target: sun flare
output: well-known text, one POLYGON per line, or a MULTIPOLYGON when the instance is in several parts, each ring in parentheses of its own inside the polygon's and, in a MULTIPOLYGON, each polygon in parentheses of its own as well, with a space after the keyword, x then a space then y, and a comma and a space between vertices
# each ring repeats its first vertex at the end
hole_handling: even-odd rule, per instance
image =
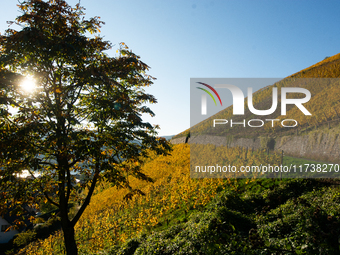
POLYGON ((32 77, 25 77, 21 83, 20 85, 23 90, 27 93, 30 93, 34 91, 36 87, 36 83, 34 78, 32 77))

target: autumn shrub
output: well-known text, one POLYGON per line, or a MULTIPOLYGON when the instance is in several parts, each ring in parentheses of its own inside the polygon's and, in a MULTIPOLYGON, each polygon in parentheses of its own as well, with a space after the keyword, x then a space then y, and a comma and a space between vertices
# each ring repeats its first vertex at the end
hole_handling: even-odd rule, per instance
POLYGON ((27 230, 27 231, 20 233, 16 235, 13 241, 13 244, 18 247, 23 246, 35 240, 36 236, 36 231, 34 230, 27 230))

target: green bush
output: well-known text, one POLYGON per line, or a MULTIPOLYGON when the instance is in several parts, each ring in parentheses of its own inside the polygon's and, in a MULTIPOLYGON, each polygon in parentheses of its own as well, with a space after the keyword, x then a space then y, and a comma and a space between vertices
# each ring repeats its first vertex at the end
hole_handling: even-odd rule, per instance
POLYGON ((214 200, 207 205, 202 212, 195 212, 191 214, 187 222, 174 225, 165 230, 151 233, 132 239, 125 243, 112 249, 110 254, 129 255, 138 255, 157 254, 161 255, 184 254, 213 255, 236 254, 257 255, 266 254, 339 254, 340 220, 340 192, 339 187, 333 185, 335 181, 307 179, 290 179, 276 180, 265 179, 256 181, 236 180, 237 190, 230 188, 219 192, 214 200))
POLYGON ((20 233, 16 235, 12 243, 18 247, 23 246, 29 243, 34 240, 35 240, 36 236, 36 232, 33 230, 27 230, 27 231, 20 233))

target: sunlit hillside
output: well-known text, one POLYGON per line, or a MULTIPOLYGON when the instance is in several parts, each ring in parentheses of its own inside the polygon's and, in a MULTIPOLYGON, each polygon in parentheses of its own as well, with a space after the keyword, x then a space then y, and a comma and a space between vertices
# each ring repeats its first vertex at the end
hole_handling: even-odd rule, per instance
MULTIPOLYGON (((191 179, 189 172, 189 144, 175 145, 171 156, 151 156, 142 169, 155 180, 151 184, 131 178, 130 182, 131 186, 141 191, 137 192, 101 185, 98 189, 84 215, 76 226, 76 238, 80 254, 129 254, 133 255, 150 254, 168 255, 177 254, 309 254, 339 254, 339 245, 337 237, 340 233, 340 195, 339 184, 336 180, 300 179, 191 179)), ((27 245, 15 254, 64 254, 64 250, 61 231, 58 231, 44 240, 37 240, 27 245)), ((215 147, 219 157, 224 150, 226 155, 238 154, 241 162, 246 151, 240 149, 236 151, 225 147, 215 147)), ((256 155, 272 165, 277 161, 277 156, 258 151, 256 155)))
MULTIPOLYGON (((280 106, 281 96, 280 87, 302 87, 307 89, 311 92, 312 98, 304 106, 311 112, 312 116, 306 116, 296 107, 288 105, 286 116, 281 116, 281 110, 279 106, 275 112, 262 118, 256 116, 257 119, 276 119, 283 120, 287 116, 291 119, 295 119, 298 123, 298 129, 307 129, 312 127, 321 125, 340 118, 340 103, 338 96, 340 93, 340 84, 339 80, 333 78, 340 78, 340 54, 337 54, 301 71, 290 76, 272 85, 259 90, 253 94, 254 106, 257 109, 269 109, 272 104, 272 87, 278 87, 278 105, 280 106), (296 78, 305 78, 304 80, 296 78)), ((212 128, 212 119, 228 119, 232 118, 234 122, 239 122, 244 119, 247 121, 255 117, 246 106, 244 116, 232 116, 232 106, 227 108, 196 125, 191 128, 191 134, 209 134, 225 136, 244 137, 255 137, 259 135, 270 135, 276 132, 286 131, 286 129, 279 125, 279 121, 275 122, 274 128, 271 128, 271 122, 267 122, 262 129, 245 128, 240 125, 231 128, 226 125, 222 125, 212 128)), ((173 138, 175 138, 189 135, 189 129, 187 129, 173 138)))
MULTIPOLYGON (((152 178, 154 182, 145 182, 129 176, 129 183, 132 189, 112 187, 105 182, 98 186, 89 206, 76 226, 76 239, 80 254, 219 254, 340 254, 338 236, 340 236, 340 193, 338 180, 332 179, 259 179, 255 174, 252 179, 218 178, 195 179, 190 176, 190 145, 186 144, 174 145, 171 155, 163 156, 149 155, 145 160, 142 171, 152 178)), ((307 129, 338 118, 340 111, 340 103, 338 99, 340 92, 340 85, 337 79, 324 79, 320 87, 320 78, 331 78, 340 77, 340 53, 272 85, 278 88, 298 85, 308 89, 313 97, 305 106, 313 113, 312 117, 306 117, 294 108, 288 108, 288 115, 298 121, 301 129, 307 129), (309 77, 317 79, 305 81, 298 79, 309 77)), ((222 160, 221 164, 232 162, 235 166, 269 164, 281 164, 283 159, 279 155, 259 150, 210 146, 207 153, 207 146, 191 145, 196 154, 210 159, 212 163, 222 160)), ((57 231, 46 238, 37 240, 31 233, 31 241, 19 251, 11 254, 63 254, 65 249, 61 232, 57 231)), ((239 128, 231 129, 215 129, 213 133, 209 128, 210 122, 207 120, 190 129, 198 133, 208 133, 223 135, 255 137, 261 133, 245 131, 239 128)), ((268 109, 271 105, 271 86, 255 92, 254 99, 256 109, 268 109)), ((229 107, 212 118, 230 118, 233 108, 229 107)), ((282 118, 278 110, 266 118, 282 118)), ((270 132, 281 132, 280 127, 276 125, 270 132)), ((244 118, 248 119, 253 117, 247 110, 244 118)), ((188 135, 188 130, 176 136, 188 135)), ((78 209, 75 205, 69 214, 78 209)), ((263 127, 264 131, 268 133, 268 127, 263 127)))

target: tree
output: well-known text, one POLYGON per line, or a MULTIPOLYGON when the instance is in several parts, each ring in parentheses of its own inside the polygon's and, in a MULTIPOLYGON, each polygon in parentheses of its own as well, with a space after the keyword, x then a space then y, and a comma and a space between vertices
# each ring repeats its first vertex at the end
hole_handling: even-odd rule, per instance
POLYGON ((35 204, 42 198, 59 208, 62 228, 67 254, 77 254, 77 248, 74 236, 74 227, 89 203, 97 183, 104 180, 118 186, 128 186, 128 175, 150 181, 151 179, 141 172, 141 164, 149 149, 158 154, 165 154, 171 149, 165 140, 155 137, 157 127, 143 121, 141 117, 143 113, 155 115, 144 103, 156 103, 156 99, 145 92, 144 87, 152 85, 154 78, 145 73, 150 68, 122 42, 117 57, 110 57, 104 52, 112 48, 111 44, 98 35, 91 37, 86 35, 98 33, 103 22, 97 17, 85 19, 84 8, 78 4, 73 8, 63 0, 27 0, 18 5, 22 13, 13 23, 23 28, 19 31, 10 28, 0 38, 0 164, 1 169, 0 182, 0 213, 6 211, 9 207, 24 203, 35 204), (71 219, 68 213, 68 207, 72 201, 78 201, 76 189, 80 187, 74 183, 74 174, 81 174, 85 179, 85 183, 80 186, 88 190, 76 215, 71 219), (34 179, 28 182, 15 176, 24 169, 28 169, 34 179), (34 80, 37 86, 26 92, 22 85, 24 79, 34 80), (40 173, 41 177, 33 176, 36 172, 40 173))

